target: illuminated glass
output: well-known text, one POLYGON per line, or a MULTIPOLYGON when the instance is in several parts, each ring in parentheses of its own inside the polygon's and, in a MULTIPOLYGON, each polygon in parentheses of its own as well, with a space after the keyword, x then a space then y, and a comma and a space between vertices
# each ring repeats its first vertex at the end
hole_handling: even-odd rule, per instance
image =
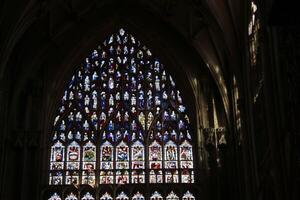
POLYGON ((56 193, 55 193, 47 200, 61 200, 60 196, 56 193))
POLYGON ((129 197, 122 191, 116 198, 116 200, 129 200, 129 197))
POLYGON ((166 198, 166 200, 179 200, 179 197, 172 191, 171 191, 166 198))
POLYGON ((80 199, 83 200, 94 200, 95 198, 88 192, 80 199))
POLYGON ((100 199, 101 200, 113 200, 112 196, 107 192, 101 196, 100 199))
POLYGON ((151 195, 150 200, 163 200, 163 198, 161 194, 156 191, 151 195))
MULTIPOLYGON (((117 33, 113 34, 90 53, 76 70, 67 85, 60 102, 54 120, 50 148, 49 185, 89 185, 96 188, 99 184, 114 188, 118 185, 131 184, 146 184, 146 179, 151 183, 194 183, 194 176, 193 151, 190 122, 180 92, 176 87, 175 80, 166 70, 165 66, 153 55, 151 51, 133 36, 121 29, 117 33)), ((104 192, 100 199, 112 199, 114 193, 104 192)), ((135 193, 132 198, 139 199, 144 199, 143 193, 135 193)), ((80 199, 94 199, 90 193, 85 193, 80 199)), ((117 199, 126 199, 126 193, 117 193, 117 199)), ((159 193, 155 192, 151 197, 160 199, 159 193)), ((70 194, 67 198, 77 198, 70 194)))
POLYGON ((72 193, 68 195, 65 199, 66 200, 78 200, 76 196, 72 193))
POLYGON ((182 200, 195 200, 195 198, 192 193, 191 193, 188 191, 183 195, 182 200))
POLYGON ((137 193, 133 195, 132 200, 143 200, 146 198, 143 196, 144 195, 139 192, 137 192, 137 193))

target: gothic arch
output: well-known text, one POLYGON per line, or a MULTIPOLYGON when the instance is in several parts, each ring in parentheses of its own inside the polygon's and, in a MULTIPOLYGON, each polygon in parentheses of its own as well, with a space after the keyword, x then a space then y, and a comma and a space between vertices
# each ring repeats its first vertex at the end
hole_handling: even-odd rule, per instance
MULTIPOLYGON (((87 23, 82 27, 77 27, 71 26, 71 28, 63 31, 51 38, 54 42, 43 48, 40 53, 41 57, 32 63, 29 61, 28 67, 33 63, 34 67, 28 69, 22 80, 17 84, 21 85, 32 77, 37 77, 39 74, 31 74, 32 71, 36 71, 43 68, 45 64, 47 71, 42 73, 49 75, 49 79, 45 82, 47 91, 43 101, 45 110, 40 125, 43 129, 41 134, 42 140, 42 149, 47 145, 47 136, 51 128, 46 122, 54 120, 54 110, 58 102, 53 99, 58 99, 63 92, 65 81, 71 76, 72 68, 80 62, 94 44, 101 42, 101 38, 105 38, 110 33, 115 31, 117 27, 121 24, 133 32, 136 32, 137 37, 149 44, 157 55, 161 55, 162 61, 167 66, 172 66, 176 69, 173 75, 175 79, 179 80, 178 82, 183 83, 183 89, 179 89, 183 92, 183 96, 194 97, 185 99, 190 106, 191 116, 191 120, 196 122, 197 118, 195 106, 195 90, 200 89, 191 87, 192 78, 189 74, 201 74, 200 77, 204 79, 203 86, 207 80, 211 80, 210 74, 201 59, 193 49, 181 36, 177 34, 175 30, 164 28, 165 22, 158 22, 156 18, 152 21, 148 12, 146 17, 136 21, 133 16, 129 17, 127 21, 122 21, 117 17, 108 21, 103 19, 93 25, 87 23), (57 50, 57 46, 62 42, 63 52, 59 54, 53 52, 57 50), (84 35, 84 37, 78 36, 72 36, 73 32, 84 35), (62 41, 66 38, 70 38, 68 42, 69 46, 62 41), (152 30, 158 30, 155 33, 149 34, 152 30), (82 28, 89 28, 85 31, 79 30, 82 28), (181 73, 190 70, 190 73, 181 73), (171 52, 167 56, 166 52, 171 52), (159 23, 158 29, 156 24, 159 23), (58 71, 62 73, 57 74, 58 71), (77 48, 81 46, 83 48, 77 48)), ((44 184, 48 181, 43 177, 47 177, 45 173, 39 181, 44 184)), ((42 170, 44 174, 48 163, 43 163, 42 170)), ((199 130, 201 125, 197 125, 197 123, 193 123, 195 130, 199 130)), ((46 158, 47 150, 44 148, 44 154, 41 159, 46 158)), ((22 113, 11 112, 16 115, 20 115, 22 113)), ((16 93, 15 99, 18 99, 18 94, 16 93)), ((195 133, 195 138, 200 133, 195 133)), ((200 80, 201 86, 203 80, 200 80)))
MULTIPOLYGON (((112 35, 105 40, 102 45, 97 46, 74 73, 65 90, 54 121, 50 145, 49 185, 79 185, 84 184, 96 187, 107 184, 114 188, 120 184, 147 184, 151 183, 180 184, 188 184, 190 189, 195 185, 194 171, 196 167, 193 161, 194 154, 192 149, 195 143, 192 139, 189 117, 186 112, 186 108, 179 90, 176 90, 176 82, 160 62, 143 43, 122 28, 117 33, 112 35)), ((78 191, 70 193, 67 198, 74 199, 79 195, 78 191)), ((177 195, 172 191, 166 198, 172 198, 177 195)), ((122 189, 120 198, 128 198, 122 189)), ((50 199, 58 198, 56 191, 50 199)), ((98 192, 97 196, 106 195, 108 191, 103 191, 104 195, 98 192)), ((147 189, 146 195, 149 197, 151 191, 147 189)), ((115 194, 110 192, 111 195, 118 199, 115 194)), ((188 190, 183 193, 183 199, 188 190)))

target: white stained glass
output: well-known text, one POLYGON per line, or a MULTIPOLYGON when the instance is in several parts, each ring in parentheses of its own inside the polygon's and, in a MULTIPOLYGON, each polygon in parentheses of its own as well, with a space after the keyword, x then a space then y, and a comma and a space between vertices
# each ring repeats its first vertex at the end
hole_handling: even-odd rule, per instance
POLYGON ((62 185, 63 183, 63 179, 62 172, 52 172, 54 173, 50 173, 49 182, 51 185, 62 185))
POLYGON ((50 169, 53 170, 62 170, 64 167, 64 163, 63 165, 64 159, 64 154, 65 148, 61 142, 59 141, 57 141, 51 148, 51 157, 50 161, 51 161, 50 165, 50 169))
POLYGON ((129 148, 127 144, 124 142, 122 141, 117 145, 116 150, 116 169, 128 169, 129 167, 128 162, 129 164, 129 148))
POLYGON ((67 156, 68 154, 67 159, 67 161, 74 162, 79 161, 80 159, 80 147, 78 143, 74 141, 68 146, 67 156))
POLYGON ((77 171, 67 171, 66 173, 66 177, 65 184, 69 185, 72 184, 76 185, 79 184, 79 175, 77 171))
POLYGON ((130 182, 136 184, 141 183, 145 183, 145 172, 143 171, 139 171, 133 170, 131 174, 132 181, 130 182))
POLYGON ((100 200, 113 200, 112 196, 107 192, 101 196, 100 200))
POLYGON ((128 196, 122 191, 117 197, 116 200, 129 200, 128 196))
POLYGON ((154 118, 154 116, 151 111, 148 115, 147 124, 147 129, 148 131, 150 127, 154 118))
POLYGON ((58 141, 52 146, 51 151, 51 161, 54 162, 63 162, 64 160, 64 148, 63 144, 59 141, 58 141))
POLYGON ((185 169, 187 170, 182 170, 181 175, 181 182, 184 183, 194 183, 194 172, 193 170, 189 170, 185 169))
POLYGON ((82 198, 82 200, 94 200, 95 199, 88 191, 82 198))
POLYGON ((83 169, 86 170, 93 170, 97 167, 95 165, 96 163, 96 146, 90 141, 86 143, 83 148, 83 169))
POLYGON ((143 112, 142 111, 139 115, 138 120, 139 118, 139 121, 141 124, 144 130, 145 128, 145 116, 143 112))
POLYGON ((113 147, 110 142, 106 142, 102 144, 100 148, 100 169, 105 169, 109 170, 113 169, 113 147))
POLYGON ((144 196, 138 191, 135 195, 134 193, 134 197, 133 195, 132 200, 145 200, 144 196))
POLYGON ((79 169, 80 153, 80 147, 78 143, 74 141, 68 146, 67 153, 67 169, 73 170, 77 170, 79 169))
POLYGON ((163 174, 161 170, 151 170, 150 173, 150 177, 149 175, 150 181, 149 179, 150 183, 163 183, 163 174))
POLYGON ((159 193, 156 191, 151 195, 150 200, 163 200, 163 198, 160 193, 159 193))
POLYGON ((183 169, 189 168, 193 168, 193 157, 192 146, 189 142, 185 140, 180 146, 180 167, 183 169))
POLYGON ((93 171, 83 171, 82 174, 82 184, 85 184, 93 186, 95 185, 95 172, 93 171))
POLYGON ((164 148, 165 165, 164 167, 168 169, 174 169, 178 167, 177 160, 178 155, 177 152, 177 148, 176 144, 172 141, 168 141, 164 148))
POLYGON ((188 191, 183 195, 182 200, 195 200, 195 198, 192 193, 191 193, 188 191))
POLYGON ((132 145, 131 150, 132 167, 132 169, 144 169, 144 161, 145 157, 144 152, 144 148, 143 144, 139 141, 137 141, 132 145))
POLYGON ((180 182, 178 180, 178 172, 177 170, 173 171, 174 170, 170 171, 166 171, 165 174, 165 183, 176 183, 180 182))
POLYGON ((93 186, 97 184, 144 184, 149 175, 149 183, 178 183, 180 178, 182 183, 194 183, 193 158, 193 153, 189 131, 189 122, 181 96, 175 85, 175 80, 165 71, 164 67, 157 58, 153 57, 150 50, 131 35, 122 30, 114 34, 92 51, 72 77, 65 91, 54 120, 51 150, 49 180, 49 184, 53 185, 74 184, 87 184, 93 186), (145 170, 147 161, 149 163, 150 175, 145 170), (100 169, 96 171, 96 163, 100 163, 100 169), (95 141, 100 141, 100 147, 96 144, 95 141))
POLYGON ((116 183, 119 184, 125 184, 129 183, 129 173, 126 169, 125 171, 117 171, 116 174, 116 183))
POLYGON ((60 196, 56 193, 55 193, 47 200, 61 200, 60 196))
POLYGON ((72 193, 66 197, 65 200, 77 200, 77 197, 72 193))
POLYGON ((161 169, 162 167, 162 162, 161 164, 162 158, 162 146, 156 141, 154 141, 149 147, 149 165, 150 169, 161 169))
POLYGON ((114 183, 114 179, 113 172, 111 171, 100 171, 100 184, 112 184, 114 183))
POLYGON ((166 198, 166 200, 179 200, 179 197, 172 191, 171 191, 166 198))

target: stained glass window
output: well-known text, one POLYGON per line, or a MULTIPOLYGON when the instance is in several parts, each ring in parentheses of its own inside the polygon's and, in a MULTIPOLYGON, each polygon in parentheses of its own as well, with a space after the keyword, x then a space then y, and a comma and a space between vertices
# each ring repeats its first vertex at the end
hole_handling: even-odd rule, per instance
POLYGON ((179 200, 179 198, 172 190, 169 195, 168 193, 168 197, 167 195, 166 200, 179 200))
POLYGON ((116 200, 129 200, 129 197, 122 191, 116 198, 116 200))
MULTIPOLYGON (((121 29, 116 33, 112 35, 90 53, 74 73, 64 92, 54 120, 50 148, 49 185, 89 185, 93 187, 107 186, 116 190, 117 186, 129 184, 133 187, 148 183, 152 184, 159 183, 163 184, 176 183, 194 183, 194 176, 193 149, 190 122, 180 92, 177 88, 174 79, 167 72, 163 64, 153 55, 151 51, 132 35, 121 29)), ((127 199, 129 195, 134 199, 145 199, 143 193, 129 194, 125 192, 102 191, 101 200, 120 199, 127 199)), ((92 195, 96 191, 90 191, 80 196, 74 193, 68 195, 65 199, 95 199, 92 195)), ((163 198, 158 192, 154 192, 150 199, 159 199, 163 198)), ((172 192, 166 198, 175 198, 176 194, 172 192)), ((56 192, 51 198, 58 198, 56 192)))
POLYGON ((94 200, 95 198, 88 192, 80 199, 83 200, 94 200))
POLYGON ((56 193, 55 193, 47 200, 61 200, 60 196, 56 193))
POLYGON ((188 191, 183 195, 182 200, 195 200, 195 198, 192 193, 191 193, 188 191))
POLYGON ((151 195, 150 200, 163 200, 163 198, 161 194, 156 191, 151 195))
POLYGON ((77 197, 72 193, 71 193, 64 199, 67 200, 77 200, 77 197))
POLYGON ((112 196, 107 192, 101 196, 100 199, 101 200, 113 200, 112 196))
POLYGON ((135 194, 134 195, 132 198, 132 200, 144 200, 145 199, 143 195, 139 192, 138 192, 135 194))

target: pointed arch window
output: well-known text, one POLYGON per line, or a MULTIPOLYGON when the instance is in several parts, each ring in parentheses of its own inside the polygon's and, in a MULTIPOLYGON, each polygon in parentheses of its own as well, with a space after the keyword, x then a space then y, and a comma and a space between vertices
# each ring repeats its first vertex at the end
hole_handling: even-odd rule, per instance
POLYGON ((67 200, 77 200, 77 197, 72 193, 71 193, 64 199, 67 200))
POLYGON ((161 194, 158 192, 156 191, 151 195, 150 200, 163 200, 163 198, 161 194))
POLYGON ((132 198, 132 200, 145 200, 145 197, 139 192, 138 192, 135 194, 134 195, 132 198))
POLYGON ((55 193, 47 200, 61 200, 60 196, 56 193, 55 193))
POLYGON ((100 199, 101 200, 113 200, 112 196, 107 192, 101 196, 100 199))
POLYGON ((166 200, 179 200, 179 197, 172 191, 171 191, 166 198, 166 200))
POLYGON ((182 200, 195 200, 195 198, 193 194, 188 191, 183 195, 182 200))
MULTIPOLYGON (((177 88, 174 79, 167 72, 164 66, 157 58, 153 56, 152 52, 132 35, 121 29, 116 33, 110 36, 89 55, 75 72, 68 84, 64 92, 54 120, 50 146, 49 184, 64 187, 68 185, 89 185, 93 188, 101 187, 104 191, 97 195, 101 200, 120 199, 128 199, 128 195, 134 199, 145 199, 146 193, 139 193, 129 194, 126 189, 118 194, 117 187, 137 187, 144 184, 194 183, 194 176, 193 149, 190 122, 180 92, 177 88), (106 186, 112 190, 105 190, 106 186)), ((90 191, 81 195, 70 194, 64 199, 95 199, 91 194, 95 194, 96 190, 90 189, 90 191)), ((151 192, 150 199, 162 199, 168 197, 163 197, 157 192, 147 191, 148 197, 151 192)))
POLYGON ((116 200, 129 200, 129 197, 122 191, 116 198, 116 200))
POLYGON ((81 200, 95 200, 95 199, 88 191, 83 197, 81 200))

